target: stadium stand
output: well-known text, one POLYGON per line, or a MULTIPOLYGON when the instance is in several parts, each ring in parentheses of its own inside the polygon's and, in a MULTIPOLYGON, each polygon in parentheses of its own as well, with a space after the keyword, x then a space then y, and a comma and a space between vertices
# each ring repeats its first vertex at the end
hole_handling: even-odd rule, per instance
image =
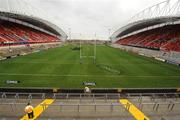
POLYGON ((134 106, 138 109, 142 111, 148 117, 152 119, 161 120, 165 119, 166 120, 178 120, 179 117, 180 99, 179 100, 180 94, 178 93, 133 93, 129 94, 109 93, 99 93, 91 94, 87 95, 83 93, 55 93, 50 97, 50 94, 42 93, 4 93, 0 92, 0 102, 1 100, 0 106, 6 109, 0 109, 0 115, 4 118, 21 118, 24 114, 23 110, 27 102, 31 102, 35 108, 39 103, 39 108, 43 108, 43 112, 41 114, 37 119, 53 119, 57 118, 61 120, 110 120, 108 119, 115 120, 120 120, 118 119, 127 120, 134 120, 139 115, 131 115, 131 111, 134 106), (50 98, 55 101, 49 105, 42 102, 47 99, 45 98, 50 98), (122 100, 132 101, 124 104, 119 103, 122 100), (7 112, 11 110, 13 112, 7 112))
POLYGON ((0 46, 15 45, 24 44, 47 43, 53 42, 57 42, 60 40, 55 36, 49 35, 45 33, 38 31, 34 29, 30 28, 24 26, 9 22, 5 21, 1 21, 0 26, 0 46))
POLYGON ((132 46, 144 48, 160 50, 167 51, 180 51, 180 38, 179 40, 180 35, 180 31, 179 27, 180 25, 170 25, 163 27, 139 33, 125 38, 121 39, 116 42, 118 44, 132 46))
POLYGON ((180 64, 180 52, 174 51, 169 51, 155 50, 149 49, 138 47, 133 46, 129 46, 117 44, 113 44, 110 46, 124 50, 128 52, 132 52, 143 56, 155 58, 156 60, 160 60, 161 61, 166 62, 177 65, 178 67, 180 64))

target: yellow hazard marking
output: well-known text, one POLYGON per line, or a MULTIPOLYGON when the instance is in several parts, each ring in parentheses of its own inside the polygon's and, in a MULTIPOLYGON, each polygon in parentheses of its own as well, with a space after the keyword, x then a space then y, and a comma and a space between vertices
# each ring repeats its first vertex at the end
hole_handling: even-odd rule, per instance
MULTIPOLYGON (((48 106, 54 102, 54 99, 47 99, 45 100, 34 108, 33 113, 34 111, 34 118, 33 119, 29 119, 32 120, 36 120, 36 119, 43 111, 47 109, 48 106)), ((28 118, 28 115, 27 114, 20 119, 21 120, 29 120, 28 118)))
POLYGON ((149 118, 142 112, 134 105, 129 101, 126 99, 120 99, 119 102, 124 105, 125 108, 133 115, 136 120, 150 120, 150 118, 149 118))

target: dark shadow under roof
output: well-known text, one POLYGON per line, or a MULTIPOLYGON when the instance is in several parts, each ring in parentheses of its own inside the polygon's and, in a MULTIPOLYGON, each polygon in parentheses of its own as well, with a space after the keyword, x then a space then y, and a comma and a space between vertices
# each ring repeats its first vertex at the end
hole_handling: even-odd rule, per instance
POLYGON ((117 35, 116 38, 126 35, 135 31, 140 30, 144 28, 150 27, 151 26, 160 24, 170 22, 174 22, 179 20, 180 18, 180 17, 160 17, 162 18, 158 18, 143 20, 139 21, 132 24, 132 23, 127 25, 125 30, 124 30, 117 35))
POLYGON ((34 18, 32 17, 34 16, 30 17, 25 15, 20 15, 12 13, 2 12, 0 12, 0 16, 2 16, 6 17, 11 18, 25 22, 26 22, 33 25, 43 29, 57 35, 62 36, 58 33, 60 32, 58 32, 54 29, 42 22, 34 18))

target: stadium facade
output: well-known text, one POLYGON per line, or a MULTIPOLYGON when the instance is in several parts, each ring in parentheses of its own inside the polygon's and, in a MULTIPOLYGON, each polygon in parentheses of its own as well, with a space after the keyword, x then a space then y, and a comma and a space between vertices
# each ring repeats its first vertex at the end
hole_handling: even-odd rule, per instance
POLYGON ((180 30, 179 28, 180 24, 179 7, 180 5, 179 0, 169 0, 162 2, 147 8, 137 14, 131 18, 131 21, 126 25, 122 27, 112 34, 112 36, 110 37, 113 42, 118 44, 137 47, 154 49, 158 50, 169 51, 180 51, 180 38, 179 40, 180 30))
POLYGON ((41 10, 34 7, 25 1, 23 0, 1 0, 0 3, 0 42, 1 46, 12 44, 23 44, 28 43, 26 44, 37 43, 48 43, 53 42, 64 41, 68 38, 64 31, 60 28, 60 26, 56 20, 51 17, 50 17, 41 10))
POLYGON ((167 0, 147 8, 143 10, 131 18, 128 24, 125 25, 112 34, 110 38, 113 43, 114 43, 113 46, 119 48, 134 52, 138 54, 143 55, 150 57, 153 57, 158 60, 167 62, 172 63, 179 66, 180 64, 180 15, 179 17, 180 9, 180 1, 178 0, 167 0))

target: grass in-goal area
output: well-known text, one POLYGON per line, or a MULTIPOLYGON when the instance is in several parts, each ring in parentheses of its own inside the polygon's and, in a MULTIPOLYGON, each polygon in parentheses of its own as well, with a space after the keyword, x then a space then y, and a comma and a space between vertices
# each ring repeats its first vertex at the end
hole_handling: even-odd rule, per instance
MULTIPOLYGON (((35 53, 28 55, 15 58, 3 61, 0 61, 0 87, 47 87, 70 88, 80 88, 84 87, 82 83, 85 82, 97 82, 95 87, 102 88, 128 88, 167 87, 180 87, 180 67, 160 62, 147 57, 139 56, 135 54, 129 53, 110 47, 102 45, 97 46, 97 57, 96 64, 93 64, 93 58, 83 58, 83 64, 80 64, 79 51, 78 49, 72 50, 76 45, 66 45, 61 47, 35 53), (16 80, 21 82, 14 85, 6 84, 6 80, 16 80)), ((82 48, 86 47, 86 53, 91 52, 93 45, 83 45, 82 48)))

